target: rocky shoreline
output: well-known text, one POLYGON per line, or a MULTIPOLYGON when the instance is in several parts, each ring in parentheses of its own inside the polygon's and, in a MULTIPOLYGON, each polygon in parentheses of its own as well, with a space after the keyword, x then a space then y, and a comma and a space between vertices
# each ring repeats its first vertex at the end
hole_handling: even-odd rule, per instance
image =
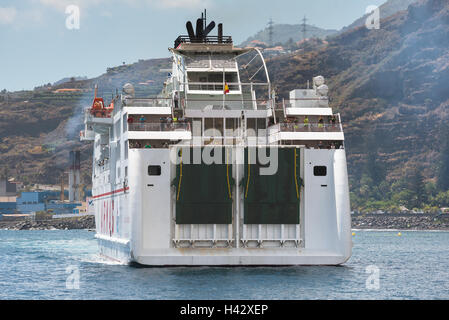
MULTIPOLYGON (((402 215, 394 214, 367 214, 363 215, 352 215, 352 229, 389 229, 412 230, 449 230, 449 214, 445 215, 428 215, 420 214, 416 215, 406 214, 402 215)), ((52 230, 56 229, 60 230, 81 229, 95 229, 95 220, 94 216, 81 216, 77 217, 52 219, 37 221, 24 220, 16 221, 0 221, 0 229, 17 230, 52 230)))
POLYGON ((65 218, 52 219, 36 221, 25 220, 11 221, 0 221, 0 229, 17 230, 61 230, 84 229, 95 229, 95 217, 91 215, 89 216, 85 216, 65 218))
POLYGON ((412 230, 449 230, 449 214, 445 215, 431 215, 419 214, 415 215, 407 214, 402 215, 394 214, 368 214, 364 215, 352 215, 352 228, 357 229, 389 229, 412 230))

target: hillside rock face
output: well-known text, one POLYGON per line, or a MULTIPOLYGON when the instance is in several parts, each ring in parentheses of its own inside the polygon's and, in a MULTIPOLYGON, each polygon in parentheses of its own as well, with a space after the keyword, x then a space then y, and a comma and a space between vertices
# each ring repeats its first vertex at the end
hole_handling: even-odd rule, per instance
MULTIPOLYGON (((273 24, 273 44, 279 43, 283 44, 287 43, 290 39, 295 42, 299 41, 304 39, 303 26, 299 24, 273 24)), ((310 25, 306 25, 306 37, 311 38, 318 38, 325 39, 326 37, 337 33, 337 30, 328 29, 324 29, 314 26, 310 25)), ((268 45, 270 41, 268 28, 263 29, 256 34, 250 37, 241 44, 239 46, 243 47, 248 46, 252 46, 251 41, 257 40, 265 43, 268 45)))
POLYGON ((67 170, 69 154, 71 150, 80 150, 82 163, 82 184, 90 185, 91 159, 92 145, 88 143, 80 143, 79 138, 79 131, 83 129, 83 110, 91 105, 94 96, 93 89, 96 83, 99 89, 99 94, 107 103, 116 92, 120 92, 123 85, 128 82, 132 83, 136 89, 136 96, 147 96, 154 95, 160 92, 167 73, 160 70, 170 67, 169 59, 152 59, 108 69, 106 73, 97 78, 86 80, 71 81, 37 88, 33 91, 26 91, 0 94, 0 168, 7 168, 10 176, 14 176, 22 181, 37 183, 59 183, 61 173, 67 170), (81 89, 81 92, 57 93, 55 91, 62 88, 81 89))
MULTIPOLYGON (((379 7, 381 19, 387 18, 396 13, 403 10, 407 10, 408 6, 418 1, 419 0, 389 0, 383 4, 379 7)), ((367 14, 362 17, 358 19, 348 26, 343 28, 340 32, 341 33, 357 27, 364 26, 367 18, 370 14, 367 14)))
POLYGON ((379 160, 385 163, 389 178, 400 177, 403 168, 412 163, 422 163, 426 178, 435 178, 435 165, 439 155, 441 142, 439 132, 442 124, 448 122, 449 89, 449 0, 428 0, 418 2, 410 6, 408 11, 401 12, 382 21, 380 30, 369 30, 364 27, 357 28, 330 39, 327 47, 317 52, 312 52, 305 55, 291 55, 274 58, 268 61, 268 67, 281 96, 287 97, 290 90, 304 86, 311 77, 320 74, 328 79, 332 107, 340 113, 345 124, 346 145, 349 157, 349 172, 353 179, 359 179, 367 152, 376 152, 379 160))

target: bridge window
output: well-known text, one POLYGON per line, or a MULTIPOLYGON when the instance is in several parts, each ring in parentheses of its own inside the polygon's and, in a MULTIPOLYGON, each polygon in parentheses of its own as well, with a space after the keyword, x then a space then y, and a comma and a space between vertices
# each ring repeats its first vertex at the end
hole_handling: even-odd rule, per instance
POLYGON ((236 85, 231 85, 231 83, 239 83, 237 72, 226 72, 223 78, 223 72, 188 72, 189 90, 214 91, 218 91, 223 94, 224 89, 223 84, 224 80, 228 85, 230 91, 238 91, 240 86, 236 85))

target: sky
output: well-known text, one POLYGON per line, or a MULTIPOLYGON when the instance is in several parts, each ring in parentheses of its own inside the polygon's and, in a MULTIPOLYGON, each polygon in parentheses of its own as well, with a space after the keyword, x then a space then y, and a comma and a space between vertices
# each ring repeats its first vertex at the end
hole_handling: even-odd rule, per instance
POLYGON ((224 26, 224 35, 231 35, 237 45, 264 28, 271 17, 275 23, 298 24, 306 14, 309 24, 328 29, 340 29, 364 15, 368 6, 382 4, 386 0, 0 0, 0 90, 6 89, 10 91, 27 90, 48 83, 53 83, 65 77, 79 76, 96 77, 104 73, 106 68, 136 62, 140 59, 161 58, 170 56, 168 50, 178 35, 186 34, 185 23, 189 20, 194 22, 206 8, 209 21, 222 22, 224 26), (74 18, 75 11, 66 11, 69 5, 76 5, 79 9, 79 29, 74 18))

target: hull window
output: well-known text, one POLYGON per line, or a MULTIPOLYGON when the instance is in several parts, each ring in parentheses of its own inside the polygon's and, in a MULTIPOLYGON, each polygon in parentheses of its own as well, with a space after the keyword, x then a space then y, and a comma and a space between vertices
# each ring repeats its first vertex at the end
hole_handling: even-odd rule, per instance
POLYGON ((327 167, 325 166, 314 166, 314 176, 326 176, 327 174, 327 167))
POLYGON ((152 165, 148 166, 148 175, 153 176, 160 176, 161 174, 161 166, 155 165, 152 165))

